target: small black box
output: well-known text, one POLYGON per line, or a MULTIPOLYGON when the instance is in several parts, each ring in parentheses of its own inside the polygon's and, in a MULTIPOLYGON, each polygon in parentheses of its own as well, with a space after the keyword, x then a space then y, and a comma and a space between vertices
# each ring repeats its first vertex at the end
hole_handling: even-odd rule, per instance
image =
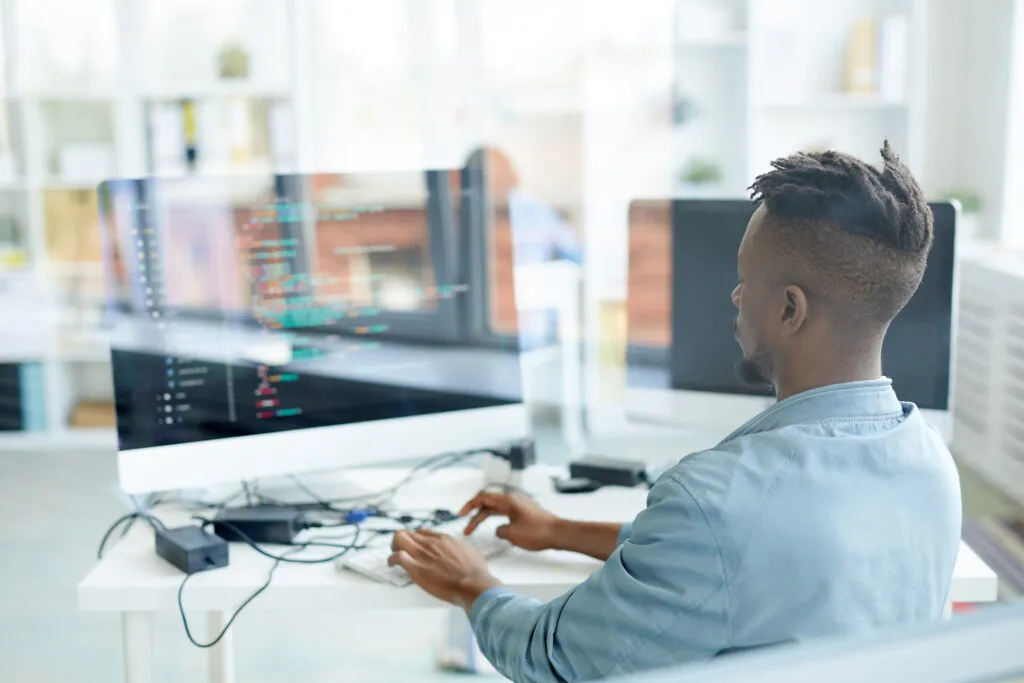
POLYGON ((155 534, 155 547, 158 555, 185 573, 190 574, 211 569, 228 566, 228 542, 196 526, 186 526, 172 529, 156 529, 155 534))
POLYGON ((270 505, 257 505, 222 509, 213 520, 214 532, 220 537, 228 541, 289 545, 293 543, 295 538, 306 526, 306 518, 303 512, 294 508, 270 505))
POLYGON ((583 458, 569 463, 569 474, 571 479, 588 479, 603 485, 614 486, 632 487, 646 483, 648 479, 645 464, 640 461, 600 456, 587 456, 583 458))

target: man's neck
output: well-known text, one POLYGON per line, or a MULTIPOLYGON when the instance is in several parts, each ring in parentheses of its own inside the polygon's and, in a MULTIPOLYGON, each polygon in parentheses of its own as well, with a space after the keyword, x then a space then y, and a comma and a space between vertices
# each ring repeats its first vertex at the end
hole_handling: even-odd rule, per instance
POLYGON ((800 393, 827 386, 858 381, 875 380, 882 377, 881 357, 880 352, 867 357, 856 358, 830 357, 824 356, 809 362, 805 361, 793 367, 792 372, 783 372, 777 383, 777 396, 780 401, 800 393))

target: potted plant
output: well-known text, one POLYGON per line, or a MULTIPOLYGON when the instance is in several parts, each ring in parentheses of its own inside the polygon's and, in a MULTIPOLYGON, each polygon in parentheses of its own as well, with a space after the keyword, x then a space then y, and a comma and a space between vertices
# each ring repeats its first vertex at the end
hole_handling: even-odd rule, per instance
POLYGON ((679 172, 679 181, 684 191, 695 192, 706 192, 723 181, 723 173, 720 166, 711 160, 700 158, 694 158, 679 172))
POLYGON ((941 200, 946 201, 954 201, 958 203, 960 208, 960 214, 957 229, 957 238, 973 238, 978 236, 981 221, 982 201, 978 193, 967 188, 952 188, 942 193, 941 200))

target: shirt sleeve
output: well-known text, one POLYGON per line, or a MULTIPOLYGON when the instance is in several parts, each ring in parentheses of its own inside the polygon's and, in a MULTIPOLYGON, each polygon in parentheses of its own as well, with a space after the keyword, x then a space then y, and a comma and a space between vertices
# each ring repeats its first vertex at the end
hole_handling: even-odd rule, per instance
POLYGON ((622 525, 619 532, 617 539, 616 547, 622 546, 629 538, 631 534, 632 530, 633 524, 627 522, 622 525))
POLYGON ((540 683, 587 680, 676 663, 706 659, 729 647, 730 633, 728 592, 720 548, 702 508, 682 483, 672 478, 662 478, 650 491, 647 507, 635 520, 624 541, 600 570, 569 592, 547 604, 517 595, 503 588, 492 589, 475 600, 469 617, 482 652, 501 674, 519 683, 540 683))

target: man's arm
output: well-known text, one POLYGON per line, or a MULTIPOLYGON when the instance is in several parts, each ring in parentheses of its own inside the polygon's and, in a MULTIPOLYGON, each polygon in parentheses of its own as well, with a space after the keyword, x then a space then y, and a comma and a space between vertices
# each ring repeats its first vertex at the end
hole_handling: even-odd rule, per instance
POLYGON ((630 524, 583 522, 559 519, 553 523, 552 538, 552 548, 580 553, 605 562, 628 535, 630 524))
MULTIPOLYGON (((729 597, 721 550, 699 503, 679 480, 664 477, 651 489, 647 508, 636 519, 625 543, 611 554, 604 566, 586 581, 563 596, 547 604, 515 595, 500 586, 488 589, 473 602, 469 615, 481 651, 502 674, 520 683, 586 680, 686 661, 705 659, 730 646, 729 597)), ((611 526, 593 532, 594 550, 608 548, 611 526)))
POLYGON ((480 523, 491 516, 503 516, 508 518, 508 522, 497 529, 498 536, 521 548, 533 551, 553 549, 582 553, 602 561, 606 561, 612 553, 629 535, 631 524, 579 522, 562 519, 543 509, 531 499, 523 495, 489 492, 484 491, 478 494, 464 505, 459 514, 463 516, 474 513, 465 530, 466 535, 472 534, 480 523))

